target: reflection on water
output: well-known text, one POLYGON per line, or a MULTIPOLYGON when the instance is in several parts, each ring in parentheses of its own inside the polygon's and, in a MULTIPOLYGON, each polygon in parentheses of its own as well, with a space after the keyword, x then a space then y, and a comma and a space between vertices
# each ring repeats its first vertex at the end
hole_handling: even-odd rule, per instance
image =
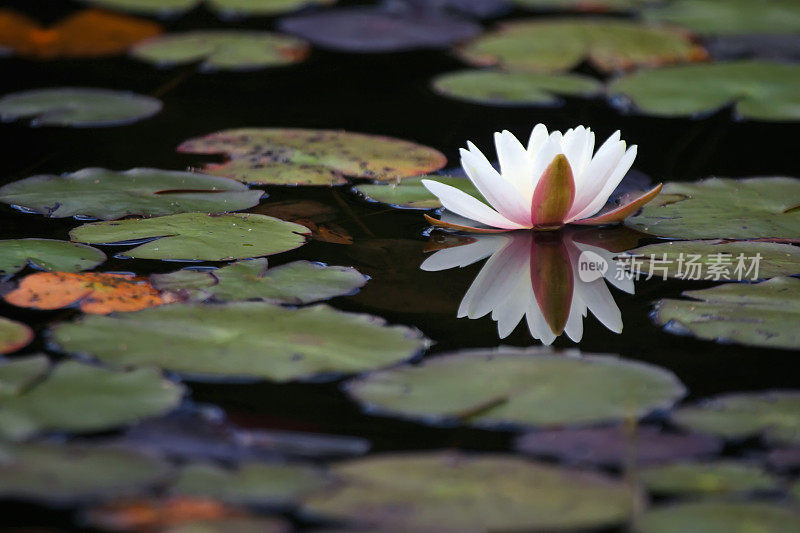
POLYGON ((634 291, 633 279, 624 271, 623 263, 614 260, 617 252, 604 248, 596 230, 567 230, 555 232, 533 232, 527 231, 475 236, 471 243, 438 251, 424 261, 420 268, 427 271, 438 271, 471 265, 488 257, 487 261, 466 292, 458 310, 458 317, 479 318, 489 314, 498 324, 499 338, 506 338, 524 318, 532 336, 548 346, 563 333, 577 343, 583 336, 583 320, 589 310, 606 328, 616 333, 622 332, 622 316, 606 282, 632 295, 634 291))

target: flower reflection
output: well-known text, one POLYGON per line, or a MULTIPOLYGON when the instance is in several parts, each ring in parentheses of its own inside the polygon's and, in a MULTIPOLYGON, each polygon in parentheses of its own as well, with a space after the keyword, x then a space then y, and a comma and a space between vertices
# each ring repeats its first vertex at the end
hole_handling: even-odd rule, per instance
POLYGON ((476 236, 471 243, 437 251, 423 262, 421 269, 428 271, 437 271, 470 265, 489 257, 463 298, 458 311, 458 317, 480 318, 490 313, 497 323, 500 338, 506 338, 524 318, 533 337, 548 346, 563 333, 577 343, 583 336, 583 319, 589 310, 607 328, 616 333, 622 332, 622 316, 605 281, 632 295, 634 286, 622 263, 614 260, 616 253, 599 246, 602 242, 595 232, 575 231, 548 233, 519 232, 476 236))

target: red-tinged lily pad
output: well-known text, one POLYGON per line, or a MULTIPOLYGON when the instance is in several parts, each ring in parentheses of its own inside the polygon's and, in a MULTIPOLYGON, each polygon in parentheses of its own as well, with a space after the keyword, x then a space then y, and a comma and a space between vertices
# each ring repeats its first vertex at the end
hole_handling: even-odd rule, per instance
MULTIPOLYGON (((440 169, 446 164, 446 157, 435 149, 404 140, 382 136, 331 130, 261 128, 225 130, 186 141, 178 147, 178 152, 202 154, 225 154, 239 165, 243 159, 250 161, 256 166, 266 163, 280 163, 289 165, 294 168, 279 169, 276 173, 276 184, 307 184, 308 177, 302 177, 304 167, 316 167, 315 175, 324 177, 323 183, 318 183, 316 178, 312 184, 336 184, 340 180, 332 181, 335 175, 386 180, 391 180, 418 175, 440 169), (286 180, 286 173, 298 172, 294 180, 286 180)), ((248 181, 247 174, 235 171, 228 172, 225 166, 211 166, 210 173, 248 181)), ((266 169, 256 167, 257 183, 270 183, 268 164, 266 169)))
POLYGON ((701 35, 781 34, 797 34, 800 30, 800 6, 795 0, 673 0, 666 3, 655 4, 644 11, 645 19, 652 22, 686 28, 701 35))
POLYGON ((313 239, 324 242, 339 244, 353 244, 353 238, 346 229, 345 229, 334 221, 339 217, 338 210, 322 203, 310 200, 289 200, 273 203, 263 203, 250 211, 257 213, 270 216, 284 220, 297 223, 306 227, 311 231, 313 239))
POLYGON ((0 353, 9 353, 14 352, 28 345, 34 339, 34 333, 32 329, 24 324, 4 317, 0 317, 0 353))
POLYGON ((219 522, 233 518, 246 519, 247 513, 240 509, 209 498, 191 497, 148 498, 144 497, 135 498, 128 497, 115 499, 110 502, 89 509, 84 515, 85 522, 98 529, 105 531, 152 531, 171 532, 176 529, 204 521, 219 522))
POLYGON ((46 29, 33 20, 24 15, 11 10, 0 10, 0 49, 8 50, 17 55, 39 59, 98 57, 121 54, 136 43, 161 33, 161 26, 151 21, 89 9, 77 12, 46 29))
POLYGON ((567 18, 563 19, 542 19, 520 20, 502 24, 497 29, 474 40, 458 49, 458 55, 468 63, 479 66, 496 65, 512 71, 537 72, 562 72, 570 70, 585 60, 604 73, 641 67, 650 67, 672 63, 704 59, 706 55, 703 49, 695 45, 685 33, 679 30, 646 26, 634 21, 607 19, 567 18))
POLYGON ((355 53, 381 53, 430 48, 443 48, 474 37, 481 32, 481 26, 471 21, 428 10, 416 11, 406 6, 396 5, 392 7, 352 7, 294 16, 282 20, 279 26, 281 30, 308 40, 317 46, 334 50, 355 53))
POLYGON ((200 62, 201 71, 235 70, 252 70, 286 65, 299 62, 305 59, 309 52, 309 45, 302 40, 269 32, 258 32, 238 30, 206 30, 164 35, 141 43, 131 50, 131 56, 161 66, 173 66, 183 64, 200 62))
POLYGON ((16 239, 0 240, 0 276, 10 276, 21 271, 27 266, 40 270, 74 272, 91 269, 106 261, 106 255, 101 251, 90 246, 64 241, 49 239, 28 238, 24 239, 16 239))

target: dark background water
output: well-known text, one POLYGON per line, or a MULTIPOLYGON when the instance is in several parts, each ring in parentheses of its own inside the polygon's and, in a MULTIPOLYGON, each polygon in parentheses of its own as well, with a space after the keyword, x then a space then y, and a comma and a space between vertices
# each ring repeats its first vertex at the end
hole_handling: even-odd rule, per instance
MULTIPOLYGON (((215 158, 175 153, 175 148, 182 140, 230 127, 299 127, 344 129, 410 139, 444 151, 451 167, 458 164, 457 151, 468 139, 492 154, 491 132, 507 128, 524 139, 537 121, 559 130, 582 124, 593 128, 599 141, 620 128, 626 141, 640 145, 635 167, 657 181, 692 180, 708 176, 800 175, 796 146, 800 125, 734 121, 728 109, 699 120, 649 118, 622 114, 603 100, 568 100, 558 108, 508 108, 471 105, 439 97, 428 89, 434 75, 465 67, 449 51, 419 51, 393 54, 355 55, 314 50, 307 61, 294 66, 250 72, 201 73, 193 66, 163 69, 123 57, 109 59, 37 61, 9 57, 0 59, 0 94, 41 87, 64 86, 104 87, 160 96, 165 109, 153 118, 125 127, 98 129, 31 128, 24 122, 0 124, 0 184, 39 173, 65 173, 93 165, 123 170, 139 166, 181 170, 215 158)), ((357 267, 374 278, 358 295, 334 299, 330 304, 341 309, 374 313, 394 323, 416 326, 436 342, 429 354, 463 348, 536 345, 523 324, 503 342, 497 338, 496 325, 488 316, 478 320, 456 319, 457 304, 482 265, 440 273, 420 272, 427 225, 419 211, 397 211, 363 201, 344 188, 269 188, 265 203, 290 199, 313 199, 337 209, 337 222, 355 238, 354 246, 313 242, 295 251, 268 258, 272 266, 300 258, 357 267), (380 243, 384 251, 382 262, 365 261, 380 243)), ((678 295, 683 289, 710 286, 712 282, 639 281, 634 296, 612 289, 625 323, 622 335, 611 333, 590 316, 584 321, 585 333, 577 347, 586 352, 616 353, 628 358, 651 362, 674 371, 690 390, 690 399, 729 391, 798 388, 797 353, 703 342, 668 334, 650 322, 649 314, 655 299, 678 295)), ((513 433, 459 428, 438 428, 365 414, 341 392, 338 382, 284 384, 191 384, 193 402, 219 404, 235 422, 251 427, 293 429, 367 437, 376 451, 450 447, 480 450, 507 450, 513 433)), ((21 214, 4 205, 0 206, 0 238, 43 237, 63 239, 79 221, 21 214)), ((213 27, 271 29, 276 19, 257 18, 225 23, 201 9, 163 24, 170 30, 213 27)), ((48 24, 58 20, 82 4, 41 0, 17 0, 2 2, 48 24)), ((51 323, 77 314, 71 310, 48 312, 23 310, 2 304, 2 315, 32 324, 40 334, 51 323)), ((181 264, 113 259, 100 268, 105 271, 167 272, 181 264)), ((554 344, 560 348, 577 346, 564 336, 554 344)), ((28 352, 45 347, 41 334, 28 352)), ((39 516, 34 510, 22 523, 39 516)))

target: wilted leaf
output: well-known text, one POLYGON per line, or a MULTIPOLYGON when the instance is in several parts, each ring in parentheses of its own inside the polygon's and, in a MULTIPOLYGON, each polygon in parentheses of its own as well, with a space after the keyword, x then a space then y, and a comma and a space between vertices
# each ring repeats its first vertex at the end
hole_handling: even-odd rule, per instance
POLYGON ((114 171, 101 168, 86 168, 79 171, 62 175, 38 175, 10 183, 0 188, 0 201, 54 218, 73 216, 89 217, 110 220, 130 215, 155 216, 189 212, 221 213, 245 209, 258 204, 264 191, 249 190, 246 186, 232 180, 189 172, 180 172, 146 168, 137 168, 126 171, 114 171))
POLYGON ((800 6, 795 0, 673 0, 667 3, 654 5, 644 11, 645 19, 653 22, 683 27, 700 34, 709 35, 764 34, 795 34, 800 32, 800 6))
POLYGON ((220 521, 233 517, 245 516, 244 512, 215 500, 207 498, 183 497, 171 497, 158 499, 140 498, 122 498, 91 509, 86 513, 85 520, 94 527, 106 531, 130 531, 157 530, 162 531, 167 528, 178 527, 198 521, 220 521))
POLYGON ((32 117, 31 126, 102 127, 121 126, 142 120, 158 113, 162 107, 161 101, 155 98, 127 92, 102 89, 61 87, 49 89, 37 89, 8 94, 0 98, 0 120, 8 121, 32 117))
POLYGON ((143 259, 189 260, 220 261, 276 254, 299 247, 305 243, 309 230, 303 226, 263 215, 253 214, 208 215, 203 213, 185 213, 148 219, 133 219, 85 224, 70 231, 70 237, 73 241, 97 244, 107 244, 148 239, 149 241, 123 253, 129 257, 143 259))
POLYGON ((333 221, 339 218, 338 211, 330 206, 319 202, 308 200, 290 200, 271 203, 262 203, 251 211, 297 223, 307 227, 312 233, 312 238, 319 241, 337 244, 353 244, 353 237, 342 227, 333 221))
POLYGON ((146 279, 132 274, 47 272, 31 274, 22 279, 17 288, 4 295, 5 301, 15 306, 48 310, 77 305, 82 312, 96 314, 107 314, 112 312, 133 311, 174 302, 178 300, 176 296, 169 294, 162 294, 151 286, 146 279))
POLYGON ((758 531, 767 533, 792 533, 800 529, 800 514, 790 507, 771 503, 749 502, 724 502, 709 501, 705 502, 689 502, 651 508, 638 517, 634 524, 634 530, 639 533, 684 533, 690 531, 694 533, 748 533, 758 531))
POLYGON ((754 464, 729 460, 722 460, 714 462, 683 462, 645 468, 638 472, 638 478, 648 491, 659 494, 698 495, 767 491, 779 489, 780 483, 778 479, 761 468, 754 464))
POLYGON ((28 238, 19 239, 0 240, 0 276, 9 276, 15 274, 28 266, 41 270, 54 270, 72 272, 92 269, 105 261, 106 257, 103 252, 90 246, 64 241, 49 239, 28 238))
POLYGON ((34 339, 34 332, 27 325, 4 317, 0 317, 0 353, 9 353, 14 352, 28 345, 34 339))

